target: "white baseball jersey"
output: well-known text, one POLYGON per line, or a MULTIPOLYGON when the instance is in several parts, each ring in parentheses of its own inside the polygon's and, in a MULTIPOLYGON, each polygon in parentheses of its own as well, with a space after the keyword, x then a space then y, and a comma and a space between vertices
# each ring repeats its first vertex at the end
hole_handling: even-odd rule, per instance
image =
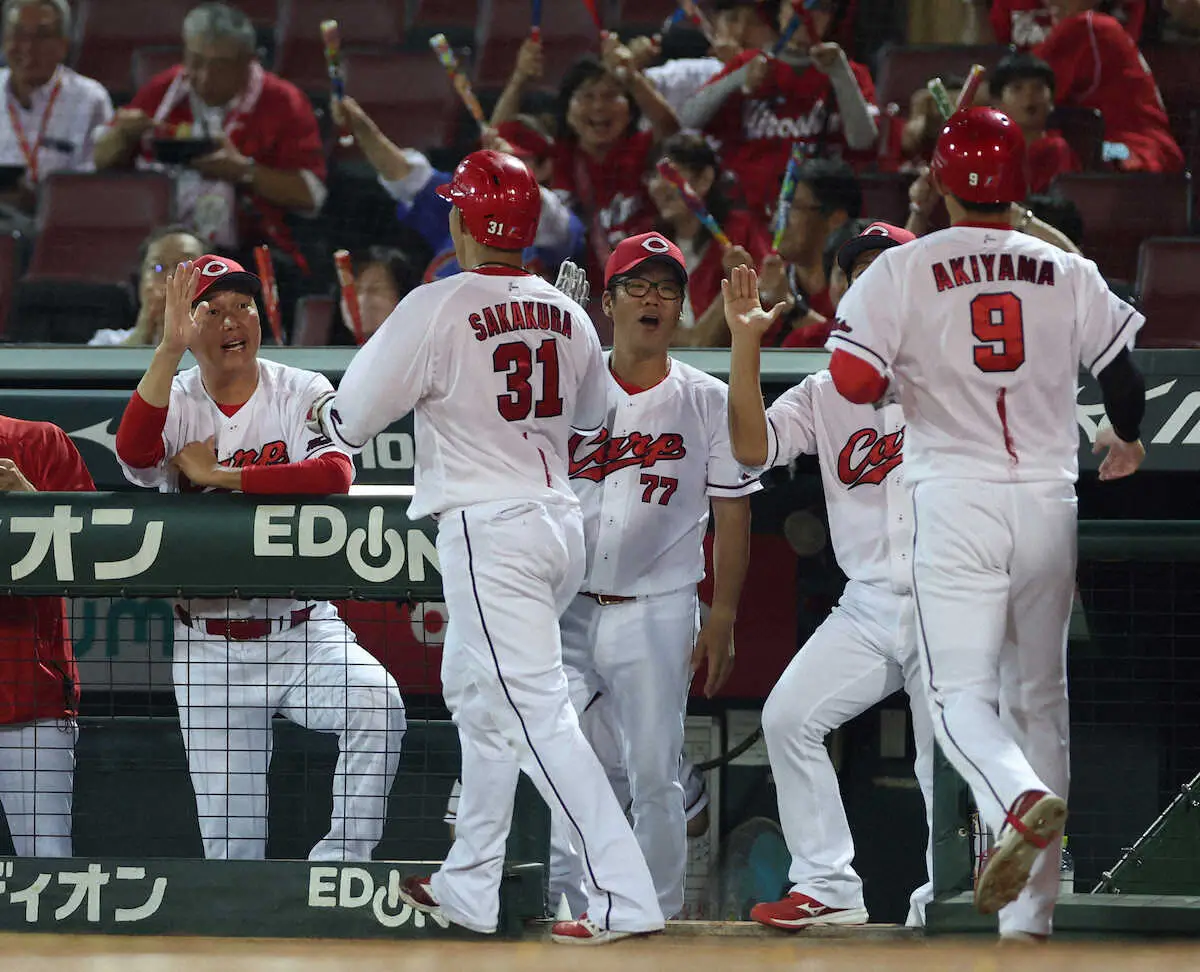
MULTIPOLYGON (((156 488, 162 492, 201 492, 168 464, 187 444, 213 437, 219 463, 231 467, 296 463, 332 451, 344 451, 327 437, 314 433, 305 426, 306 412, 319 396, 333 389, 326 376, 263 359, 258 359, 258 386, 248 401, 231 416, 225 415, 204 389, 198 366, 177 374, 172 383, 163 440, 165 456, 158 466, 140 470, 121 463, 126 479, 140 486, 156 488)), ((180 602, 192 614, 199 617, 280 617, 311 602, 274 598, 249 600, 199 599, 180 602)), ((204 492, 215 491, 205 486, 204 492)))
POLYGON ((607 410, 603 428, 589 434, 578 431, 570 440, 570 482, 583 507, 587 568, 582 590, 624 596, 642 596, 669 592, 699 583, 705 574, 703 543, 709 516, 709 498, 744 497, 760 489, 762 485, 733 459, 728 433, 728 388, 724 382, 679 361, 671 360, 668 375, 654 387, 630 395, 609 371, 605 355, 607 410))
POLYGON ((605 376, 598 337, 586 312, 542 278, 515 268, 487 266, 419 287, 408 294, 350 363, 333 401, 326 405, 326 427, 352 451, 412 409, 415 413, 415 492, 408 515, 415 518, 485 502, 518 499, 576 502, 567 475, 567 444, 572 426, 597 429, 604 419, 605 376))
POLYGON ((1076 481, 1079 443, 1075 408, 1080 363, 1098 375, 1123 348, 1131 348, 1144 318, 1111 292, 1094 263, 1022 233, 993 226, 959 225, 883 252, 844 297, 828 347, 854 354, 883 373, 893 370, 908 427, 907 476, 912 484, 935 476, 1003 482, 1076 481))
POLYGON ((767 410, 768 453, 767 466, 787 465, 797 455, 816 455, 819 459, 833 546, 837 562, 849 579, 888 588, 899 595, 912 593, 911 551, 913 525, 911 487, 906 483, 902 452, 906 430, 901 406, 892 403, 879 409, 849 402, 838 392, 828 371, 819 371, 784 393, 767 410))

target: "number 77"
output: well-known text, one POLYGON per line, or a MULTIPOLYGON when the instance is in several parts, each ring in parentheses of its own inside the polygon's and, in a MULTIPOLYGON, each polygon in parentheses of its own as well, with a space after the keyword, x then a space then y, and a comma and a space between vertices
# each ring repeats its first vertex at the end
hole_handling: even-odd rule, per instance
POLYGON ((659 505, 667 506, 678 485, 678 479, 669 477, 662 477, 652 474, 641 474, 640 483, 645 486, 641 502, 649 504, 654 501, 653 496, 655 490, 661 487, 663 491, 658 500, 659 505))

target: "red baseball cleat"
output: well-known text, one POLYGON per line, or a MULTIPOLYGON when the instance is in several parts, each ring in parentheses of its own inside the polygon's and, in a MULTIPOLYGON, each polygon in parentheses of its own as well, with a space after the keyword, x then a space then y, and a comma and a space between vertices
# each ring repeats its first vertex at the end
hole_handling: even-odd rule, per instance
POLYGON ((609 944, 629 937, 652 934, 654 932, 632 932, 603 929, 592 921, 584 914, 579 919, 557 922, 552 926, 551 939, 554 943, 574 945, 600 945, 609 944))
POLYGON ((993 914, 1017 898, 1027 883, 1032 866, 1040 853, 1054 842, 1061 840, 1067 816, 1066 802, 1050 793, 1032 790, 1021 793, 1006 816, 1006 822, 975 885, 975 905, 980 914, 993 914))
POLYGON ((764 902, 755 905, 750 914, 751 919, 765 925, 785 930, 797 930, 809 926, 835 924, 855 925, 868 923, 869 917, 866 908, 832 908, 803 893, 791 892, 785 899, 775 902, 764 902))
POLYGON ((399 891, 399 897, 407 904, 418 911, 429 914, 441 914, 440 904, 433 895, 429 876, 412 876, 402 880, 399 891))

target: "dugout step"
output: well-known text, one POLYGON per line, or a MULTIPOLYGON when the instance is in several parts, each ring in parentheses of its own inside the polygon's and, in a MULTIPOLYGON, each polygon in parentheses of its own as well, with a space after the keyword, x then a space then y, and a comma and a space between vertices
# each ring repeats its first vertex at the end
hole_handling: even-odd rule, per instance
MULTIPOLYGON (((875 923, 854 926, 838 925, 815 926, 796 932, 788 932, 768 927, 753 921, 672 920, 667 922, 664 935, 674 939, 745 938, 782 941, 803 939, 844 940, 859 942, 895 941, 920 937, 920 930, 889 923, 875 923)), ((534 921, 528 926, 527 939, 549 941, 554 921, 534 921)))
MULTIPOLYGON (((1105 894, 1065 894, 1060 896, 1054 915, 1054 934, 1074 937, 1099 936, 1194 937, 1200 935, 1200 896, 1178 895, 1105 894)), ((927 934, 996 933, 996 918, 979 915, 975 910, 972 893, 966 892, 933 902, 926 908, 927 934)))

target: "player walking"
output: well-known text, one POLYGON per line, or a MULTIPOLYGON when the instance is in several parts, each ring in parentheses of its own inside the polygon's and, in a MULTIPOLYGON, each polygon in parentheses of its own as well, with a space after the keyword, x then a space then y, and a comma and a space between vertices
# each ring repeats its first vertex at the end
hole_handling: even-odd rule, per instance
MULTIPOLYGON (((782 901, 756 904, 752 919, 787 931, 820 924, 859 924, 868 921, 861 879, 851 866, 854 850, 835 771, 824 743, 827 734, 903 687, 909 695, 916 749, 916 775, 931 823, 933 735, 916 648, 911 575, 912 503, 903 468, 904 416, 898 403, 877 408, 851 403, 838 394, 828 371, 818 371, 790 389, 764 411, 759 372, 760 342, 776 315, 761 308, 755 277, 741 269, 725 287, 726 319, 731 326, 730 434, 735 457, 749 467, 786 465, 800 454, 818 456, 836 560, 849 580, 838 605, 792 660, 767 699, 761 719, 778 796, 780 820, 791 855, 791 892, 782 901)), ((836 260, 851 283, 884 251, 915 239, 908 231, 878 221, 841 247, 836 260)), ((921 925, 933 885, 926 883, 912 895, 909 924, 921 925)))
MULTIPOLYGON (((607 413, 601 430, 571 436, 569 475, 583 508, 587 562, 582 588, 562 617, 563 660, 581 712, 597 697, 608 708, 621 759, 612 759, 612 747, 589 735, 609 774, 628 778, 634 832, 650 869, 664 916, 675 916, 683 907, 687 847, 685 793, 680 774, 689 680, 697 667, 706 666, 705 694, 712 697, 733 670, 733 627, 749 557, 750 495, 762 486, 733 459, 728 436, 726 384, 670 357, 668 352, 683 308, 688 272, 681 249, 657 232, 622 240, 607 260, 602 308, 614 323, 614 345, 606 360, 607 413), (700 627, 697 587, 705 572, 703 545, 711 503, 715 528, 715 590, 707 621, 700 627)), ((581 896, 569 880, 563 889, 574 909, 581 896)))
MULTIPOLYGON (((267 842, 267 777, 272 745, 272 718, 276 712, 307 728, 338 734, 339 755, 334 777, 331 830, 310 852, 310 860, 368 860, 382 835, 387 797, 398 767, 405 723, 403 703, 393 678, 356 640, 331 603, 302 598, 190 599, 176 602, 173 679, 206 858, 261 859, 267 842)), ((307 408, 332 386, 324 376, 256 358, 262 336, 255 301, 261 281, 232 260, 206 255, 182 265, 168 278, 163 337, 123 416, 116 438, 116 454, 129 481, 165 492, 230 491, 257 494, 326 494, 347 492, 354 475, 349 456, 326 437, 315 436, 304 427, 307 408), (190 349, 199 365, 175 375, 184 351, 190 349)))
POLYGON ((951 213, 952 227, 883 253, 843 300, 832 337, 830 370, 839 392, 858 404, 881 400, 892 371, 907 422, 906 469, 914 488, 914 591, 921 658, 938 742, 971 789, 983 819, 999 837, 974 890, 977 908, 985 914, 1001 910, 1000 933, 1023 937, 1049 935, 1056 893, 1068 778, 1068 711, 1065 656, 1076 561, 1077 379, 1081 363, 1098 378, 1111 425, 1097 435, 1096 450, 1109 449, 1100 469, 1101 480, 1131 475, 1145 457, 1138 430, 1144 409, 1144 382, 1128 353, 1144 318, 1110 291, 1094 263, 1010 229, 1006 207, 1024 197, 1024 141, 1016 124, 995 110, 975 108, 953 115, 939 138, 931 167, 951 213), (998 710, 1014 703, 1026 718, 1003 722, 998 710))
POLYGON ((540 208, 537 184, 521 161, 501 153, 481 150, 465 158, 440 194, 451 201, 450 229, 463 273, 412 290, 349 366, 336 396, 321 404, 313 419, 348 448, 359 448, 375 433, 414 409, 417 463, 410 517, 436 516, 439 554, 449 618, 442 668, 443 694, 459 731, 462 751, 462 786, 453 847, 441 869, 430 878, 409 878, 402 891, 410 905, 484 934, 496 930, 501 870, 519 771, 529 775, 551 808, 566 817, 582 852, 587 880, 588 917, 554 926, 556 942, 602 943, 664 927, 645 861, 570 703, 562 665, 558 618, 578 589, 584 568, 582 516, 568 481, 567 443, 573 427, 596 430, 605 420, 604 365, 595 331, 582 307, 521 266, 521 250, 533 241, 540 208))

